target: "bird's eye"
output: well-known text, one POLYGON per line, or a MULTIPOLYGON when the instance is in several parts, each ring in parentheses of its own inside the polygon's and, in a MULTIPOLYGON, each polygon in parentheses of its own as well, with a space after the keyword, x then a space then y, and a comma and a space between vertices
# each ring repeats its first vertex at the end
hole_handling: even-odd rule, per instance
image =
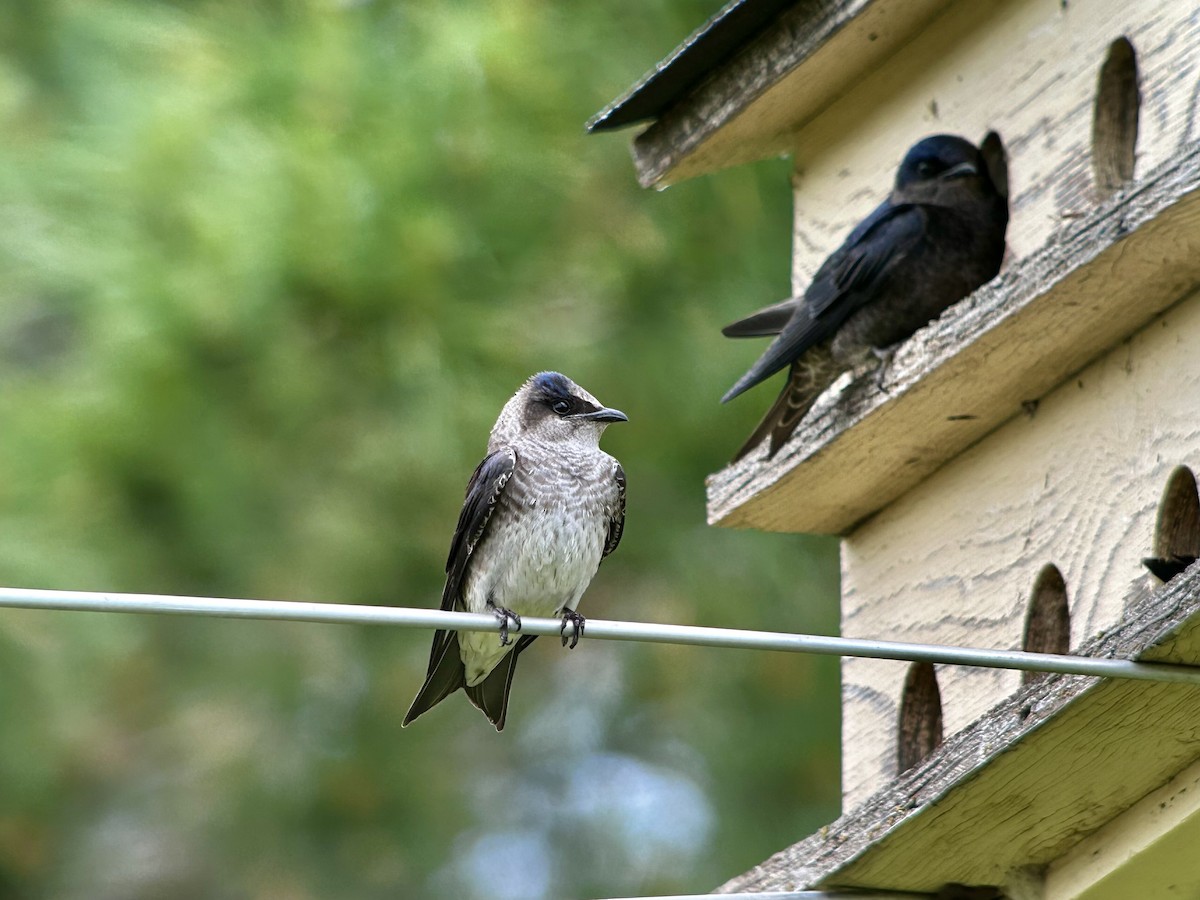
POLYGON ((566 400, 557 400, 551 407, 554 412, 560 416, 565 416, 571 411, 571 404, 566 400))
POLYGON ((921 178, 929 178, 935 174, 935 168, 934 164, 926 160, 923 160, 917 163, 916 169, 917 175, 921 178))

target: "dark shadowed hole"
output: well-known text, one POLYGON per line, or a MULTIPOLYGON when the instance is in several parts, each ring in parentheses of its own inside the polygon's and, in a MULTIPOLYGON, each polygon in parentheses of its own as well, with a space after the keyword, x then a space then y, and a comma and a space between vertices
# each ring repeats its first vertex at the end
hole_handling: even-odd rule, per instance
MULTIPOLYGON (((1040 571, 1035 581, 1028 608, 1022 649, 1029 652, 1064 654, 1069 653, 1070 625, 1070 615, 1065 583, 1060 570, 1053 564, 1047 564, 1040 571)), ((1025 671, 1022 675, 1022 685, 1032 684, 1044 678, 1048 673, 1025 671)))
POLYGON ((903 773, 923 760, 942 742, 943 736, 941 700, 934 666, 927 662, 915 662, 910 666, 905 680, 901 704, 897 746, 898 775, 903 773))
POLYGON ((1154 544, 1154 556, 1143 559, 1143 563, 1156 577, 1165 582, 1184 570, 1200 556, 1200 499, 1194 474, 1188 467, 1180 465, 1172 471, 1159 505, 1154 544))
POLYGON ((1092 143, 1093 178, 1099 197, 1105 198, 1133 177, 1134 170, 1140 100, 1136 53, 1128 38, 1122 37, 1112 42, 1100 71, 1094 109, 1092 143))
POLYGON ((996 131, 988 131, 980 145, 980 151, 987 167, 989 176, 998 192, 1007 199, 1009 195, 1009 188, 1007 155, 1001 139, 996 131))

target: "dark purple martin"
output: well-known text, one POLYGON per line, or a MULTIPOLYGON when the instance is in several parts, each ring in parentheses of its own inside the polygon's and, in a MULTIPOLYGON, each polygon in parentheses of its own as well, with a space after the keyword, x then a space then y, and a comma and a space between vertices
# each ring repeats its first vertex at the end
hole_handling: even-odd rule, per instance
POLYGON ((783 301, 723 328, 727 337, 776 336, 765 352, 722 398, 725 403, 787 366, 791 370, 780 396, 733 459, 740 459, 770 435, 769 458, 787 441, 816 398, 844 372, 863 367, 998 274, 1004 253, 1008 210, 1007 166, 1000 138, 992 131, 979 148, 955 135, 932 135, 915 144, 901 161, 890 196, 859 224, 819 268, 803 297, 783 301))
POLYGON ((1165 557, 1148 557, 1142 559, 1143 565, 1156 577, 1162 582, 1166 582, 1181 574, 1198 560, 1196 556, 1180 554, 1173 554, 1165 557))
POLYGON ((510 640, 508 630, 520 631, 520 615, 563 617, 563 646, 567 646, 567 625, 573 626, 570 645, 573 649, 584 629, 584 618, 575 610, 602 560, 615 550, 622 536, 625 514, 625 473, 617 460, 598 448, 599 439, 609 423, 628 420, 621 411, 603 406, 590 394, 561 374, 546 371, 530 378, 506 404, 492 430, 486 455, 471 477, 448 557, 441 609, 494 614, 501 624, 499 641, 494 632, 436 631, 425 680, 402 723, 409 723, 461 687, 499 732, 504 727, 509 694, 518 656, 535 639, 532 635, 510 640))

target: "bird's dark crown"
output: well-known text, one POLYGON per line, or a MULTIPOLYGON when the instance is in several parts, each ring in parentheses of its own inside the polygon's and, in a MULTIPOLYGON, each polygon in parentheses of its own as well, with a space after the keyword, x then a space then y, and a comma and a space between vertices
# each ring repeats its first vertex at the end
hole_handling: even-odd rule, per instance
POLYGON ((572 382, 560 373, 554 372, 543 372, 536 375, 530 380, 530 405, 541 406, 560 416, 573 415, 595 411, 598 407, 577 393, 572 382))
POLYGON ((912 184, 933 179, 963 163, 971 163, 982 172, 979 153, 976 147, 968 141, 955 135, 941 134, 924 138, 909 149, 897 172, 895 186, 897 190, 912 184))
POLYGON ((571 389, 573 384, 564 376, 556 372, 542 372, 531 378, 531 398, 537 401, 552 403, 559 400, 571 401, 576 398, 571 389))

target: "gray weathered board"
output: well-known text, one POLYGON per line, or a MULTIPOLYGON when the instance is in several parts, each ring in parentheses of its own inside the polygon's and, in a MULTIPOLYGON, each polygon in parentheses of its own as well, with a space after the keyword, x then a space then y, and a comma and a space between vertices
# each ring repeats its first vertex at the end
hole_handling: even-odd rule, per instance
MULTIPOLYGON (((723 885, 721 891, 777 891, 816 887, 856 887, 933 892, 944 884, 1001 885, 1017 871, 1049 863, 1200 757, 1200 687, 1055 675, 1018 691, 948 741, 923 762, 834 823, 723 885)), ((1200 665, 1200 568, 1199 564, 1160 589, 1139 591, 1120 626, 1089 641, 1080 654, 1200 665)))

